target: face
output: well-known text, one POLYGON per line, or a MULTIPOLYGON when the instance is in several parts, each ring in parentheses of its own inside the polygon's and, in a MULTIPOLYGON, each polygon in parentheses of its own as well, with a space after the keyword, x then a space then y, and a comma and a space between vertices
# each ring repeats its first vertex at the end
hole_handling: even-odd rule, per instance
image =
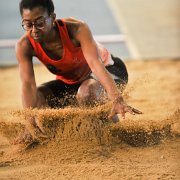
POLYGON ((49 16, 47 11, 41 7, 37 7, 31 10, 27 9, 23 9, 22 18, 22 25, 28 35, 29 34, 35 41, 39 42, 43 41, 44 38, 48 37, 50 32, 51 32, 53 26, 53 22, 55 19, 55 15, 53 14, 49 16))

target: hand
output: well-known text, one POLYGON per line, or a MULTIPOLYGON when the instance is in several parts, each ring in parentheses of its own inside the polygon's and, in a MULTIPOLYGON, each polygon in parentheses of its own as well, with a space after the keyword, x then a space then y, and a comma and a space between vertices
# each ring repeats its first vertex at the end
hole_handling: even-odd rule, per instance
POLYGON ((41 142, 47 140, 51 139, 50 138, 42 129, 42 127, 40 128, 37 123, 34 117, 31 117, 27 119, 26 123, 26 127, 28 131, 31 135, 33 139, 33 140, 37 140, 41 142))
POLYGON ((142 114, 142 112, 126 104, 128 103, 124 102, 123 98, 122 97, 118 97, 113 103, 113 105, 110 113, 108 117, 108 118, 114 122, 115 120, 117 123, 117 114, 121 114, 122 117, 125 118, 125 113, 129 112, 129 113, 133 115, 138 114, 142 114))

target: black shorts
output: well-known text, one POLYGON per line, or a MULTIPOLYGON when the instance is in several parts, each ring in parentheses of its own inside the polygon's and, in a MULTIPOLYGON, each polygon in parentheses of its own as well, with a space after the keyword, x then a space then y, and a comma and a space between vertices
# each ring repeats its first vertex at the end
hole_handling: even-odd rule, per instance
MULTIPOLYGON (((81 83, 71 84, 67 84, 60 80, 53 80, 51 81, 50 81, 41 85, 41 87, 42 87, 49 90, 51 93, 51 95, 45 95, 46 93, 42 93, 46 96, 47 101, 49 106, 52 107, 56 107, 58 103, 62 105, 62 107, 67 105, 68 104, 72 104, 76 103, 76 99, 75 96, 82 82, 81 83)), ((119 58, 111 55, 112 59, 114 62, 114 64, 112 65, 106 66, 107 71, 112 75, 113 75, 117 78, 114 78, 114 82, 115 81, 117 85, 119 85, 123 87, 127 84, 128 80, 128 73, 125 65, 123 61, 119 58)), ((90 75, 87 79, 91 79, 92 77, 94 80, 94 77, 90 75)))
MULTIPOLYGON (((114 64, 112 65, 105 66, 109 73, 116 83, 117 84, 126 85, 128 81, 128 73, 126 67, 124 63, 120 58, 116 57, 115 58, 112 54, 111 56, 112 61, 113 59, 114 64)), ((92 78, 97 80, 96 76, 92 73, 91 73, 89 78, 92 78)))

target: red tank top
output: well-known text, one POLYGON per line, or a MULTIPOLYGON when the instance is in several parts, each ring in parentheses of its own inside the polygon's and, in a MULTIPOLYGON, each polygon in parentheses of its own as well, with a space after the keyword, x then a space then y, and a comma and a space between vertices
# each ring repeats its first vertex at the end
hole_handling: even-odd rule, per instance
MULTIPOLYGON (((63 47, 63 54, 62 58, 58 60, 54 60, 49 57, 48 56, 44 51, 39 42, 34 41, 30 36, 30 34, 28 37, 36 53, 38 59, 47 67, 50 72, 56 75, 56 79, 59 79, 68 84, 74 84, 80 82, 84 79, 89 75, 91 71, 84 56, 81 48, 79 47, 74 46, 69 37, 65 22, 61 19, 61 20, 56 21, 59 31, 63 47)), ((101 56, 108 56, 107 53, 101 53, 103 52, 100 48, 100 54, 105 54, 101 56)), ((107 59, 107 57, 103 57, 103 59, 107 59)))

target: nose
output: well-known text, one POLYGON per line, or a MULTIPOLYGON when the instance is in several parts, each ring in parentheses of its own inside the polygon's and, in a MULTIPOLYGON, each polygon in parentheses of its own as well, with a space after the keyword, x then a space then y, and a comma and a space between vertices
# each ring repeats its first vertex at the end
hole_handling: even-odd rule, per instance
POLYGON ((34 32, 35 33, 39 31, 33 23, 32 28, 32 32, 34 32))

